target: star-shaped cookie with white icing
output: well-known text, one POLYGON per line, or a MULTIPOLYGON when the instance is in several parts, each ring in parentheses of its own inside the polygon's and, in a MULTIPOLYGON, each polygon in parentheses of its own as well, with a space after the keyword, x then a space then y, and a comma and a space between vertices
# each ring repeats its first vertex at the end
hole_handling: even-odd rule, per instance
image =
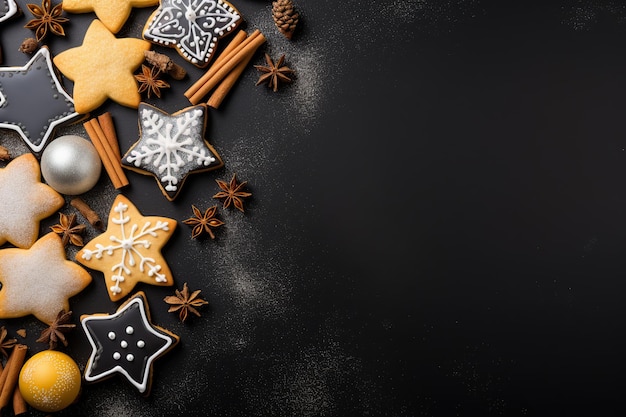
POLYGON ((53 60, 58 69, 68 78, 74 82, 73 95, 76 111, 83 114, 93 111, 109 99, 127 107, 136 108, 141 100, 137 82, 134 76, 134 72, 145 59, 144 52, 150 49, 150 43, 144 40, 135 38, 118 38, 106 28, 102 22, 96 19, 91 24, 86 33, 81 46, 66 50, 57 55, 53 60))
POLYGON ((0 318, 14 318, 26 316, 31 314, 43 322, 49 324, 53 322, 61 310, 69 311, 69 298, 77 294, 89 285, 92 279, 89 273, 80 266, 73 262, 66 259, 65 249, 61 239, 56 233, 50 232, 39 239, 30 249, 8 248, 0 250, 0 313, 0 318))
POLYGON ((123 26, 129 17, 131 13, 132 8, 140 8, 154 6, 159 4, 159 0, 63 0, 62 5, 63 10, 72 13, 85 13, 94 12, 96 15, 112 33, 117 33, 123 26))
POLYGON ((188 107, 171 115, 151 105, 141 103, 138 110, 139 116, 140 139, 127 152, 122 159, 123 167, 148 175, 154 175, 165 197, 171 201, 176 198, 189 174, 217 169, 224 165, 216 150, 204 139, 207 115, 207 106, 203 104, 188 107))
POLYGON ((168 47, 175 47, 180 55, 193 64, 199 67, 206 67, 214 54, 217 41, 225 36, 240 24, 242 20, 239 13, 232 4, 222 0, 161 0, 159 7, 148 19, 143 32, 144 39, 168 47))
POLYGON ((144 217, 132 203, 124 195, 118 195, 114 201, 109 214, 108 223, 106 231, 89 242, 76 254, 76 260, 89 268, 103 272, 109 297, 113 301, 117 301, 128 295, 134 288, 136 284, 141 282, 158 286, 173 286, 173 278, 167 263, 161 253, 161 249, 173 234, 177 224, 176 220, 156 216, 144 217))
POLYGON ((178 336, 152 323, 146 297, 144 293, 140 291, 119 307, 116 313, 110 315, 100 313, 81 316, 81 324, 92 348, 92 352, 84 371, 84 377, 86 382, 97 382, 108 378, 116 374, 120 374, 136 387, 139 392, 146 397, 150 391, 154 361, 162 356, 178 344, 179 340, 178 336))
POLYGON ((64 126, 76 121, 81 117, 75 110, 74 102, 70 95, 63 89, 61 82, 52 64, 50 53, 47 47, 41 47, 24 67, 0 67, 0 128, 15 130, 34 153, 39 153, 43 149, 58 127, 64 126))
POLYGON ((41 182, 41 176, 39 163, 34 155, 27 153, 14 159, 4 168, 0 169, 0 245, 8 242, 20 248, 27 248, 33 245, 39 234, 40 221, 52 215, 64 205, 65 201, 63 196, 47 185, 41 182))
POLYGON ((19 8, 17 4, 14 0, 0 0, 0 23, 11 18, 19 13, 19 8))

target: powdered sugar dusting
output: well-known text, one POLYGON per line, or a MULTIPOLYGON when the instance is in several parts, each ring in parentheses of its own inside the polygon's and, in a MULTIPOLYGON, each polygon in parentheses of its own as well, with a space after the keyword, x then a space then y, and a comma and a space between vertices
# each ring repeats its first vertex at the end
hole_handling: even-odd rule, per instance
POLYGON ((618 2, 611 0, 596 0, 594 1, 580 1, 575 5, 563 8, 563 14, 562 23, 576 31, 581 31, 588 30, 596 25, 601 14, 611 15, 621 22, 626 21, 626 6, 622 2, 618 2))

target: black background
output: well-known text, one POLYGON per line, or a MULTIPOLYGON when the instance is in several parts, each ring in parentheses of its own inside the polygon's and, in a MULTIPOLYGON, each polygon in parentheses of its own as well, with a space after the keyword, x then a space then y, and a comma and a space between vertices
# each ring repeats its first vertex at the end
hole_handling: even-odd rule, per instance
MULTIPOLYGON (((180 346, 156 363, 152 394, 143 399, 121 377, 84 387, 80 401, 59 415, 372 416, 484 416, 623 415, 625 285, 626 139, 623 96, 626 89, 626 6, 617 0, 577 1, 383 0, 369 4, 330 1, 296 2, 302 21, 290 42, 273 27, 269 1, 233 1, 244 18, 246 31, 260 28, 268 39, 251 63, 263 64, 263 52, 288 55, 286 63, 297 72, 294 82, 276 93, 255 84, 259 74, 250 66, 220 108, 211 112, 207 137, 225 161, 223 170, 191 176, 175 202, 166 201, 153 178, 129 172, 130 186, 122 190, 144 214, 186 219, 192 204, 208 208, 217 189, 214 179, 228 179, 235 172, 254 195, 246 204, 246 214, 222 209, 219 214, 226 223, 215 240, 191 240, 189 227, 181 224, 164 252, 179 288, 187 282, 211 303, 200 316, 182 325, 161 300, 174 290, 144 286, 155 322, 182 336, 180 346)), ((25 15, 0 26, 4 65, 22 66, 28 58, 16 50, 22 39, 33 34, 22 27, 31 16, 24 6, 25 15)), ((115 311, 116 305, 107 299, 101 274, 93 272, 94 283, 71 301, 75 314, 115 311)), ((188 105, 181 93, 203 72, 183 62, 174 51, 154 47, 186 67, 190 76, 150 102, 172 113, 188 105)), ((115 118, 123 152, 137 139, 136 111, 108 103, 96 112, 110 111, 115 118)), ((49 38, 53 54, 78 44, 93 15, 71 15, 66 38, 49 38)), ((105 217, 116 193, 104 175, 96 188, 83 197, 105 217)), ((5 321, 11 330, 26 326, 31 352, 47 348, 33 341, 44 326, 31 318, 5 321)), ((66 349, 83 368, 89 353, 85 336, 76 329, 66 349)), ((138 36, 150 10, 136 10, 119 36, 138 36)), ((1 145, 22 149, 12 132, 3 132, 1 145)), ((65 130, 82 134, 80 125, 65 130)))

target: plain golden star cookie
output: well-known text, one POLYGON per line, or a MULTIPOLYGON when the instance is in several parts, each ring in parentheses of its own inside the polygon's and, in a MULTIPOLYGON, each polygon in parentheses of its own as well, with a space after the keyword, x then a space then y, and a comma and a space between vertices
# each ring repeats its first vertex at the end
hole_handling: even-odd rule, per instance
POLYGON ((70 13, 85 13, 94 12, 96 15, 112 33, 117 33, 123 26, 129 17, 133 7, 140 8, 154 6, 159 4, 159 0, 64 0, 62 3, 62 9, 70 13))
POLYGON ((40 166, 35 156, 29 153, 20 156, 11 161, 5 168, 0 169, 0 245, 8 242, 19 248, 28 248, 38 239, 40 221, 52 215, 64 205, 65 201, 63 196, 47 185, 41 182, 40 166))
POLYGON ((124 106, 137 108, 141 99, 134 73, 145 59, 144 52, 150 49, 150 43, 144 40, 135 38, 116 38, 114 34, 106 28, 102 22, 96 19, 90 25, 85 35, 82 45, 64 51, 54 57, 53 62, 62 74, 74 82, 73 96, 76 113, 85 114, 96 109, 108 99, 112 100, 124 106))
POLYGON ((169 239, 176 228, 177 221, 169 218, 153 216, 145 217, 138 210, 124 195, 118 195, 113 203, 109 216, 107 230, 86 244, 76 255, 76 260, 87 267, 96 270, 101 271, 104 275, 109 296, 112 301, 117 301, 125 297, 132 291, 136 284, 141 282, 158 286, 173 286, 173 280, 169 267, 161 253, 161 249, 169 239))
POLYGON ((66 259, 66 254, 64 246, 60 237, 54 233, 50 232, 37 241, 30 249, 8 248, 0 250, 0 281, 2 285, 0 292, 0 318, 14 318, 26 316, 31 314, 48 325, 53 322, 61 310, 69 311, 69 298, 77 294, 89 285, 92 279, 89 273, 79 265, 66 259))

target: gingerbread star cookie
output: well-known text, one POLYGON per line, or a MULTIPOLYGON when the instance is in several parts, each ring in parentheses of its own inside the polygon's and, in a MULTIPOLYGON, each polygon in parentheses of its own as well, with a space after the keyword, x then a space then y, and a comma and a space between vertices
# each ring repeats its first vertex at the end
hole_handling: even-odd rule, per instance
POLYGON ((214 54, 217 41, 225 36, 240 24, 242 20, 238 11, 228 2, 221 0, 161 0, 159 7, 149 18, 144 28, 143 38, 154 43, 169 47, 175 47, 180 55, 193 64, 199 67, 203 67, 207 65, 214 54))
POLYGON ((7 20, 16 15, 19 14, 19 8, 17 4, 14 0, 0 0, 0 22, 7 20))
POLYGON ((144 217, 132 203, 124 195, 118 195, 114 201, 109 214, 107 230, 86 244, 76 255, 76 260, 89 268, 103 272, 109 297, 113 301, 117 301, 128 295, 139 282, 160 286, 173 286, 173 279, 169 268, 160 251, 175 230, 177 221, 169 218, 152 216, 144 217))
POLYGON ((151 386, 154 361, 165 354, 178 344, 179 340, 178 336, 152 323, 146 297, 143 292, 139 292, 118 308, 117 312, 113 314, 94 314, 81 316, 81 324, 92 348, 92 351, 84 372, 85 382, 97 382, 108 378, 116 374, 122 375, 145 396, 149 394, 151 386))
POLYGON ((154 6, 159 4, 159 0, 63 0, 62 5, 63 10, 72 13, 83 13, 94 12, 96 15, 112 33, 117 33, 123 26, 129 17, 133 7, 140 8, 154 6))
POLYGON ((53 136, 56 129, 76 121, 81 117, 75 110, 74 103, 70 95, 64 90, 53 66, 49 50, 44 46, 37 51, 26 65, 22 67, 0 67, 0 127, 16 131, 32 151, 37 154, 42 150, 53 136))
POLYGON ((0 245, 8 242, 19 248, 27 248, 33 245, 38 238, 40 221, 52 215, 64 205, 65 201, 61 195, 49 186, 41 182, 40 166, 34 155, 29 153, 20 156, 11 161, 5 168, 0 169, 0 245))
POLYGON ((52 60, 58 69, 68 78, 74 82, 73 96, 76 112, 83 114, 93 111, 109 99, 127 107, 136 108, 141 100, 134 72, 145 59, 144 52, 150 49, 150 43, 144 40, 135 38, 118 38, 106 28, 102 22, 96 19, 90 25, 85 35, 82 45, 63 51, 52 60))
POLYGON ((123 167, 148 175, 153 175, 157 180, 162 192, 167 199, 171 201, 176 198, 189 174, 216 169, 222 167, 223 163, 216 151, 204 139, 207 115, 207 106, 203 104, 188 107, 173 114, 167 113, 151 105, 141 103, 138 110, 139 118, 140 139, 127 152, 122 159, 123 167))
POLYGON ((60 237, 51 231, 40 239, 29 249, 9 248, 0 250, 0 313, 0 318, 14 318, 26 316, 31 314, 43 322, 49 324, 53 322, 61 310, 69 311, 69 298, 77 294, 89 285, 91 278, 90 274, 74 262, 67 260, 64 246, 60 237))

